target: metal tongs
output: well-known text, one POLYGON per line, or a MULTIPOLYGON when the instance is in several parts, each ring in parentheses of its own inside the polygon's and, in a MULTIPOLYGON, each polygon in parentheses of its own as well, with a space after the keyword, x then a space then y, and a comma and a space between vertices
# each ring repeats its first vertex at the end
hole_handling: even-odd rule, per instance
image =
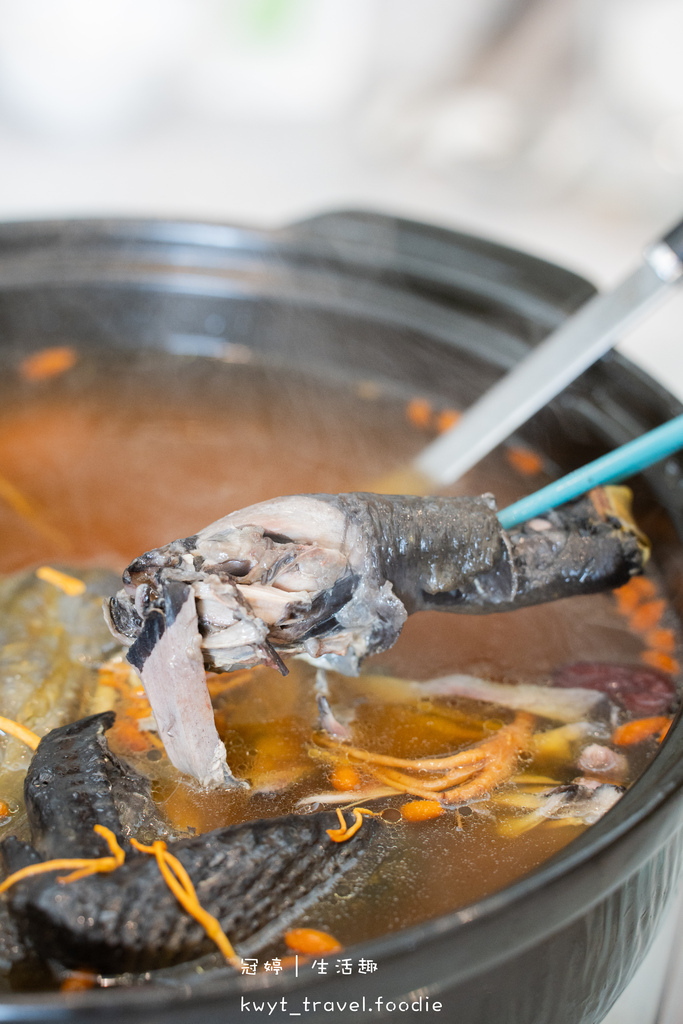
POLYGON ((622 333, 634 327, 683 277, 683 220, 661 240, 648 247, 644 253, 643 263, 613 290, 593 297, 537 347, 466 412, 458 424, 443 434, 426 448, 413 463, 413 470, 435 488, 452 484, 598 359, 613 347, 622 333))

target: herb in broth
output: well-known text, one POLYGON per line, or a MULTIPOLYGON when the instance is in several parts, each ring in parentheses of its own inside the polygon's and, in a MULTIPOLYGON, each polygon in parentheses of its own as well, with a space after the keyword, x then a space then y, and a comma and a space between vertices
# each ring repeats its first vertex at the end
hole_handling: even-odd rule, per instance
MULTIPOLYGON (((268 665, 205 676, 218 736, 236 779, 250 786, 205 790, 170 764, 141 681, 99 619, 101 599, 114 593, 110 578, 83 565, 118 566, 164 537, 191 536, 199 523, 280 492, 343 492, 405 461, 457 415, 431 398, 401 395, 371 382, 315 381, 303 374, 198 360, 97 357, 71 350, 18 375, 0 415, 0 523, 4 572, 37 564, 88 584, 84 594, 48 572, 10 575, 0 582, 0 712, 41 735, 54 730, 35 756, 16 739, 5 740, 0 785, 7 812, 0 834, 31 841, 31 848, 3 841, 7 885, 0 911, 0 941, 10 984, 19 985, 29 940, 44 962, 62 962, 52 983, 78 988, 119 972, 153 971, 202 957, 206 966, 247 957, 338 949, 467 905, 540 864, 606 811, 648 763, 672 719, 678 637, 654 578, 636 576, 614 593, 579 597, 483 618, 424 611, 409 617, 396 644, 365 663, 357 679, 290 657, 286 679, 268 665), (77 819, 67 826, 62 798, 73 791, 76 771, 82 796, 77 819), (28 818, 19 792, 30 761, 28 818), (281 458, 283 422, 296 459, 281 458), (55 880, 69 871, 86 873, 66 884, 55 880), (59 859, 83 862, 80 867, 52 867, 59 859), (37 922, 19 939, 16 923, 37 922), (131 498, 130 479, 145 482, 131 498), (68 700, 56 683, 69 680, 68 700), (242 892, 258 893, 245 907, 242 892)), ((510 449, 493 455, 466 480, 468 492, 491 487, 505 504, 522 494, 528 477, 546 470, 536 453, 510 449)))
MULTIPOLYGON (((432 609, 482 615, 512 610, 617 586, 642 569, 649 552, 648 543, 631 519, 626 488, 598 488, 584 498, 506 532, 499 523, 491 494, 475 498, 351 493, 336 495, 295 495, 262 502, 223 517, 196 533, 139 556, 123 571, 123 587, 106 605, 112 634, 128 648, 126 659, 140 673, 167 755, 178 769, 198 779, 203 786, 243 784, 233 775, 213 722, 204 668, 225 672, 264 664, 288 674, 282 656, 298 654, 314 659, 317 665, 356 675, 363 659, 393 647, 409 614, 432 609)), ((491 760, 506 764, 518 754, 531 724, 520 715, 498 740, 472 793, 496 777, 491 760)), ((463 769, 460 756, 448 769, 463 769)))

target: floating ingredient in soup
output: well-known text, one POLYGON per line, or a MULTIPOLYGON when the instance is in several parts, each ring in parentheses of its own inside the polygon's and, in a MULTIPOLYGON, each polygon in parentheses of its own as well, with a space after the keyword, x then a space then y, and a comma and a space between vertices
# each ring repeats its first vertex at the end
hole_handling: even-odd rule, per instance
POLYGON ((623 724, 616 729, 611 739, 618 746, 631 746, 647 740, 654 739, 660 742, 666 735, 673 721, 673 717, 663 716, 655 716, 650 718, 640 719, 623 724))
POLYGON ((519 712, 511 723, 504 725, 491 737, 462 752, 448 756, 432 758, 408 759, 379 754, 349 746, 332 739, 319 736, 320 751, 313 751, 314 756, 328 757, 333 763, 344 759, 363 766, 374 779, 398 791, 430 799, 436 794, 442 805, 461 805, 488 795, 493 789, 506 781, 516 770, 519 757, 531 747, 534 717, 524 712, 519 712))
MULTIPOLYGON (((115 722, 109 711, 51 731, 40 743, 27 773, 25 789, 32 844, 9 837, 0 846, 8 876, 0 887, 8 896, 0 919, 6 942, 11 938, 15 965, 30 956, 104 973, 151 970, 196 958, 216 944, 230 964, 291 935, 284 929, 337 884, 341 875, 362 863, 366 879, 391 849, 381 842, 385 814, 357 803, 377 800, 382 794, 373 791, 352 793, 351 813, 319 813, 255 821, 177 840, 152 799, 149 780, 112 753, 104 735, 115 722)), ((583 827, 600 819, 625 789, 605 780, 579 776, 568 785, 524 770, 516 776, 523 755, 538 756, 538 736, 549 735, 539 717, 518 710, 510 723, 458 713, 453 718, 454 733, 469 729, 492 734, 454 754, 411 759, 367 751, 334 738, 317 737, 316 756, 386 782, 389 795, 411 793, 422 798, 400 806, 400 817, 409 827, 434 822, 455 806, 455 829, 462 832, 466 801, 489 815, 492 808, 515 813, 497 818, 496 832, 510 840, 542 825, 583 827)), ((571 740, 580 747, 589 733, 575 724, 549 732, 573 730, 571 740)), ((595 746, 584 746, 578 762, 590 756, 595 768, 595 746)), ((356 873, 353 885, 362 887, 362 876, 356 873)))
POLYGON ((579 770, 584 774, 600 778, 608 778, 613 782, 623 782, 628 774, 628 761, 624 755, 603 744, 593 743, 583 749, 576 763, 579 770))
MULTIPOLYGON (((589 789, 608 783, 621 794, 629 769, 624 755, 594 740, 610 740, 610 722, 619 718, 619 711, 601 695, 589 690, 555 691, 550 687, 527 684, 502 684, 456 676, 432 682, 405 684, 423 704, 427 695, 438 698, 464 697, 485 705, 488 700, 500 708, 515 709, 514 719, 506 724, 499 720, 470 718, 465 724, 485 735, 457 753, 416 758, 399 757, 353 746, 347 739, 319 732, 309 756, 335 766, 335 770, 362 769, 367 784, 345 794, 346 798, 371 802, 391 791, 411 794, 422 799, 406 806, 408 820, 427 820, 450 808, 492 799, 496 805, 538 810, 537 818, 528 818, 528 828, 548 817, 571 818, 588 825, 599 818, 616 800, 608 802, 604 793, 591 804, 590 813, 560 814, 540 812, 541 797, 558 789, 551 778, 517 771, 524 758, 565 771, 572 766, 592 779, 582 780, 589 789), (547 729, 547 720, 559 720, 570 724, 547 729), (520 794, 519 787, 534 787, 531 798, 520 794), (592 720, 579 720, 580 716, 598 712, 592 720)), ((337 803, 340 795, 324 791, 302 802, 303 807, 314 800, 321 804, 337 803)), ((619 745, 621 735, 640 723, 621 724, 612 737, 612 742, 619 745)), ((516 835, 514 823, 506 832, 516 835)), ((653 734, 654 726, 644 736, 653 734)))
MULTIPOLYGON (((93 710, 97 666, 118 649, 102 619, 101 604, 103 597, 114 590, 115 576, 99 570, 86 570, 78 573, 78 582, 84 593, 72 597, 62 589, 37 577, 33 572, 0 578, 0 713, 40 735, 93 710)), ((0 740, 0 797, 7 805, 15 808, 14 828, 23 829, 22 792, 24 775, 31 754, 25 744, 7 735, 0 740)))
MULTIPOLYGON (((571 783, 546 790, 526 797, 525 803, 517 802, 517 806, 535 808, 527 815, 501 821, 499 828, 501 835, 519 835, 544 822, 556 825, 571 825, 578 826, 594 824, 609 811, 624 793, 624 787, 598 781, 594 779, 578 778, 571 783)), ((497 802, 502 803, 506 800, 504 795, 497 802)))
MULTIPOLYGON (((618 733, 634 715, 610 694, 592 692, 596 703, 577 722, 543 717, 536 705, 530 748, 518 757, 513 773, 470 804, 443 805, 439 789, 425 799, 376 781, 366 763, 344 757, 343 746, 410 761, 453 757, 491 738, 514 719, 515 709, 480 696, 430 695, 419 684, 459 675, 501 687, 499 699, 519 686, 547 686, 557 668, 582 662, 635 664, 651 651, 671 660, 657 664, 667 679, 675 673, 676 621, 658 620, 663 596, 655 572, 635 578, 616 592, 521 609, 511 616, 443 616, 429 610, 408 619, 394 648, 375 657, 356 680, 327 670, 329 688, 318 691, 315 668, 298 658, 289 659, 287 680, 266 666, 207 676, 216 724, 235 776, 251 785, 205 789, 169 764, 138 677, 106 630, 96 601, 93 654, 75 666, 82 700, 60 722, 115 707, 117 718, 105 738, 123 765, 149 779, 161 825, 136 831, 144 847, 165 842, 172 857, 179 834, 187 839, 245 824, 258 836, 268 833, 252 823, 296 815, 293 830, 328 806, 321 838, 349 856, 362 847, 358 862, 288 924, 279 892, 266 957, 281 957, 285 970, 291 931, 325 933, 346 948, 466 907, 533 870, 588 827, 572 812, 512 830, 554 790, 588 778, 617 787, 631 785, 657 751, 662 728, 641 721, 658 713, 641 711, 635 732, 618 733), (352 837, 334 844, 326 831, 339 829, 335 808, 342 810, 348 837, 362 807, 372 810, 352 837), (340 731, 341 749, 313 742, 321 727, 340 731), (622 747, 616 739, 637 737, 622 747)), ((221 362, 101 349, 84 353, 70 373, 2 402, 2 474, 16 486, 0 494, 3 570, 54 564, 83 580, 82 565, 120 566, 164 537, 184 536, 229 508, 249 506, 273 493, 350 490, 416 455, 426 436, 405 424, 405 396, 386 388, 360 403, 344 380, 308 376, 281 366, 226 367, 221 362), (282 422, 296 460, 279 458, 282 422), (56 529, 69 540, 68 556, 52 534, 56 529)), ((102 984, 188 985, 225 968, 222 955, 165 884, 157 856, 127 849, 125 864, 107 873, 60 886, 55 871, 25 884, 66 894, 111 892, 114 902, 122 897, 116 874, 144 861, 155 896, 141 904, 149 921, 170 912, 180 930, 194 927, 204 958, 146 975, 115 977, 115 959, 104 965, 102 984)), ((19 790, 30 754, 10 739, 22 766, 1 781, 0 836, 30 839, 19 790)), ((494 489, 503 505, 518 498, 523 484, 498 451, 467 479, 469 494, 494 489)), ((56 625, 47 604, 2 605, 9 648, 15 635, 50 636, 56 625)), ((21 942, 22 913, 7 909, 21 891, 19 883, 0 897, 0 952, 4 972, 21 942)), ((203 898, 201 874, 193 875, 198 905, 217 916, 240 956, 251 954, 219 904, 203 898)), ((6 987, 58 986, 63 974, 33 960, 32 974, 1 979, 6 987)), ((60 614, 76 622, 95 591, 70 598, 30 575, 28 583, 61 600, 60 614)), ((558 539, 549 516, 528 525, 552 544, 558 539)), ((29 723, 41 735, 50 727, 51 699, 29 723)), ((429 429, 435 432, 443 399, 430 395, 429 429)), ((4 697, 13 709, 13 671, 1 676, 4 697)), ((411 778, 431 782, 443 775, 396 768, 411 778)), ((114 854, 104 841, 88 860, 109 861, 114 854)), ((126 921, 107 903, 121 929, 136 922, 133 901, 126 921)), ((86 985, 98 982, 98 972, 79 972, 86 985)), ((117 808, 129 800, 135 823, 136 787, 117 808)))
MULTIPOLYGON (((48 734, 31 764, 26 786, 32 844, 8 838, 1 848, 9 876, 0 914, 1 941, 11 944, 17 966, 28 956, 27 941, 41 957, 111 976, 122 970, 141 971, 196 958, 218 945, 232 962, 265 948, 281 952, 290 923, 338 929, 324 901, 348 870, 359 905, 381 910, 377 888, 363 897, 364 879, 380 877, 383 889, 395 885, 393 863, 398 853, 430 878, 430 862, 447 836, 476 837, 486 856, 486 836, 493 833, 501 844, 522 844, 530 834, 541 849, 556 834, 561 844, 613 807, 629 779, 624 756, 610 747, 608 721, 614 714, 623 722, 625 710, 604 712, 604 695, 588 690, 599 718, 556 726, 549 717, 503 707, 504 691, 520 692, 507 703, 538 706, 538 693, 551 687, 484 683, 476 698, 440 693, 424 698, 431 685, 374 676, 355 680, 320 672, 314 688, 312 668, 295 663, 291 683, 309 687, 309 730, 344 719, 349 738, 316 734, 308 775, 289 784, 282 798, 295 803, 302 784, 308 795, 298 803, 305 815, 253 821, 177 840, 178 827, 150 799, 149 779, 110 752, 103 731, 114 732, 111 713, 76 722, 48 734), (322 882, 303 894, 298 884, 295 903, 268 873, 277 848, 288 863, 309 867, 308 843, 348 850, 348 861, 327 854, 320 866, 322 882), (267 920, 241 909, 239 894, 253 876, 262 887, 267 920), (172 867, 188 881, 180 894, 170 891, 162 871, 172 867), (429 859, 419 860, 420 830, 435 830, 429 859), (318 813, 314 805, 330 802, 343 800, 339 813, 318 813), (330 790, 314 791, 321 771, 327 773, 330 790), (387 722, 384 734, 376 731, 373 714, 387 722), (418 741, 423 753, 411 757, 408 748, 418 741), (366 692, 371 700, 358 703, 353 693, 366 692), (394 811, 400 825, 388 827, 389 813, 394 811), (70 799, 75 785, 82 797, 76 805, 70 799), (235 850, 249 853, 243 865, 235 850), (378 750, 367 739, 376 734, 378 750), (419 797, 406 803, 406 792, 419 797), (343 792, 335 783, 354 787, 343 792), (322 722, 315 721, 322 703, 322 722)), ((237 728, 262 700, 257 669, 218 691, 221 707, 237 728)), ((122 707, 146 710, 124 662, 111 660, 98 671, 99 686, 119 693, 122 707)), ((233 795, 243 802, 241 816, 259 814, 243 789, 233 795)), ((283 760, 292 740, 274 733, 283 760)), ((150 764, 139 750, 135 765, 150 764)), ((556 693, 564 701, 574 696, 562 689, 556 693)), ((193 801, 209 799, 193 789, 193 801)), ((253 783, 258 756, 248 772, 253 783)))
POLYGON ((393 646, 409 613, 428 609, 476 613, 499 612, 617 586, 641 570, 649 553, 636 526, 623 516, 609 489, 599 489, 595 494, 507 532, 499 525, 492 496, 476 498, 426 498, 364 494, 292 496, 273 500, 232 513, 194 535, 149 552, 132 562, 124 573, 124 587, 107 606, 113 635, 129 646, 128 659, 140 673, 167 753, 176 767, 200 780, 203 785, 237 784, 216 731, 204 678, 204 667, 223 672, 265 663, 286 673, 281 654, 305 654, 354 675, 365 657, 393 646))
POLYGON ((35 954, 71 967, 110 973, 148 970, 192 959, 211 950, 215 939, 204 925, 210 917, 231 940, 218 945, 234 960, 231 941, 239 942, 242 954, 250 955, 272 940, 366 855, 383 823, 367 820, 359 836, 349 828, 351 842, 337 842, 328 834, 338 826, 337 816, 329 812, 256 821, 176 840, 150 798, 149 781, 110 752, 104 733, 113 723, 114 715, 106 712, 49 732, 36 751, 26 777, 27 809, 31 831, 31 845, 9 837, 0 846, 0 852, 9 875, 0 889, 6 891, 11 934, 16 921, 21 933, 14 962, 35 954), (195 899, 197 914, 190 916, 169 888, 156 859, 145 854, 157 851, 176 863, 177 874, 188 881, 195 899), (82 868, 67 877, 59 873, 72 867, 82 868))
POLYGON ((599 692, 577 686, 561 690, 548 686, 520 683, 514 686, 492 682, 475 677, 462 675, 453 675, 420 684, 413 684, 413 693, 425 696, 456 696, 492 702, 511 709, 523 709, 531 713, 553 720, 567 723, 578 722, 600 711, 607 714, 611 706, 609 699, 599 692))
POLYGON ((620 706, 633 713, 654 715, 663 713, 670 709, 676 697, 676 689, 670 676, 655 668, 640 666, 578 662, 558 669, 554 674, 553 683, 555 687, 590 689, 605 694, 620 706))

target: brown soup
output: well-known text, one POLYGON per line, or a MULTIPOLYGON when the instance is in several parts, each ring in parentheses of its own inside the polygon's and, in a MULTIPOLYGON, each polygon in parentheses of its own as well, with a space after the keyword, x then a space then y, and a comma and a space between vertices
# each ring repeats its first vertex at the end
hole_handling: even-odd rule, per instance
MULTIPOLYGON (((432 404, 429 396, 400 393, 372 381, 322 378, 251 361, 240 363, 151 353, 119 356, 84 348, 54 372, 32 373, 19 366, 5 376, 0 407, 0 574, 11 574, 48 564, 76 570, 96 566, 119 572, 135 555, 177 537, 185 536, 232 510, 280 494, 371 489, 374 480, 407 462, 457 414, 432 404)), ((679 639, 652 582, 645 589, 577 598, 491 617, 422 613, 410 618, 395 648, 368 661, 359 680, 329 674, 333 705, 351 714, 355 745, 401 758, 440 756, 494 734, 513 714, 505 708, 461 699, 421 700, 408 695, 404 682, 461 673, 504 682, 547 683, 558 668, 580 662, 648 665, 668 679, 676 674, 679 639)), ((565 784, 578 775, 575 746, 539 749, 519 765, 517 798, 482 800, 424 821, 410 821, 399 809, 414 798, 398 791, 369 805, 387 814, 382 865, 357 891, 351 878, 302 917, 302 923, 330 931, 345 947, 467 905, 538 866, 586 827, 572 818, 516 827, 548 783, 565 784)), ((154 779, 156 797, 176 829, 204 831, 234 822, 312 808, 315 794, 334 793, 334 763, 310 756, 316 724, 314 667, 296 659, 286 680, 267 669, 210 679, 217 721, 233 769, 254 783, 253 791, 201 793, 168 764, 152 731, 145 730, 144 698, 130 689, 113 687, 94 661, 83 682, 82 713, 113 705, 121 714, 109 737, 116 751, 154 779)), ((547 481, 554 472, 536 453, 512 446, 498 450, 464 479, 452 493, 494 492, 500 508, 547 481)), ((615 746, 608 722, 601 725, 604 741, 627 759, 618 783, 631 784, 655 753, 660 733, 653 731, 641 741, 615 746)), ((0 837, 23 830, 18 796, 11 817, 0 826, 0 837)), ((12 674, 0 660, 0 688, 11 706, 12 674)), ((545 721, 538 729, 549 732, 558 724, 545 721)), ((24 724, 41 731, 39 719, 24 724)), ((101 662, 113 653, 103 648, 101 662)))

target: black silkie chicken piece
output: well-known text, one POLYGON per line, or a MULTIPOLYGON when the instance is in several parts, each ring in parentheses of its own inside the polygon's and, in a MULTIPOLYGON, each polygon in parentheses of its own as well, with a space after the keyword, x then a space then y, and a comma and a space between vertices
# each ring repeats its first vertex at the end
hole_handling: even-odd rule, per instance
MULTIPOLYGON (((94 875, 65 885, 55 881, 64 869, 16 883, 1 899, 7 903, 3 915, 15 962, 28 955, 56 960, 68 968, 88 968, 108 974, 148 970, 186 961, 216 949, 204 930, 181 906, 165 884, 155 858, 135 851, 128 841, 129 836, 158 837, 167 832, 150 796, 149 781, 116 758, 109 749, 104 734, 115 718, 109 711, 52 731, 41 741, 26 776, 25 795, 33 845, 9 837, 0 846, 6 873, 55 857, 97 857, 110 855, 106 842, 92 830, 97 823, 112 829, 127 854, 124 865, 111 873, 94 875)), ((334 885, 339 876, 359 861, 380 825, 372 818, 350 842, 334 843, 325 832, 339 825, 336 813, 320 813, 251 822, 172 842, 167 847, 187 869, 201 905, 218 919, 232 943, 250 942, 250 949, 284 929, 293 917, 334 885)))
POLYGON ((469 498, 397 496, 363 493, 285 496, 234 512, 193 535, 148 552, 133 562, 123 574, 124 588, 109 602, 107 613, 112 631, 128 648, 128 660, 139 671, 170 761, 206 785, 237 784, 225 761, 225 751, 216 734, 203 670, 225 671, 265 664, 285 671, 281 655, 302 653, 344 673, 355 674, 363 657, 388 649, 397 639, 408 614, 426 609, 484 615, 620 586, 643 567, 648 547, 611 489, 607 488, 506 532, 499 523, 491 495, 469 498))

